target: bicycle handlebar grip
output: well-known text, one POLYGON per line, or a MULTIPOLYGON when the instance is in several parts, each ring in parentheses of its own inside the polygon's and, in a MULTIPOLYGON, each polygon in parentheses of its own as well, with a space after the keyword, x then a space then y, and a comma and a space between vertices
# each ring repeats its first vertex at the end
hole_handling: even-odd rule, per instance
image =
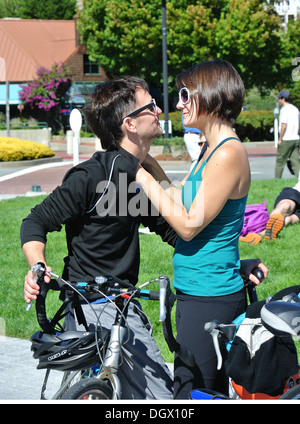
POLYGON ((149 291, 149 298, 150 300, 154 300, 158 301, 159 299, 159 293, 156 291, 149 291))
POLYGON ((252 270, 252 274, 256 276, 260 281, 263 281, 264 279, 264 274, 262 270, 259 268, 257 267, 252 270))
MULTIPOLYGON (((39 284, 40 279, 43 277, 46 270, 45 264, 41 262, 38 262, 40 263, 34 264, 31 268, 31 270, 33 274, 33 281, 39 284)), ((32 301, 26 305, 26 311, 28 311, 30 310, 32 305, 32 301)))
POLYGON ((45 333, 52 333, 52 328, 49 324, 49 320, 47 319, 46 310, 46 306, 45 301, 48 291, 50 288, 50 283, 46 283, 43 281, 39 282, 40 288, 40 292, 37 298, 36 303, 36 310, 37 320, 40 326, 45 333))

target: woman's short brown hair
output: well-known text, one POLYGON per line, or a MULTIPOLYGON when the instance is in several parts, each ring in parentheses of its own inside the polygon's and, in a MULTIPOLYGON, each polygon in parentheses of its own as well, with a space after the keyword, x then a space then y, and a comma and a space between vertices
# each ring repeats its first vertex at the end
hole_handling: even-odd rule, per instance
POLYGON ((183 72, 177 77, 177 85, 179 89, 185 86, 189 89, 192 101, 194 100, 196 107, 198 116, 203 115, 214 115, 229 122, 234 122, 240 113, 244 102, 245 90, 243 82, 240 76, 234 67, 229 62, 221 60, 211 60, 195 65, 183 72))

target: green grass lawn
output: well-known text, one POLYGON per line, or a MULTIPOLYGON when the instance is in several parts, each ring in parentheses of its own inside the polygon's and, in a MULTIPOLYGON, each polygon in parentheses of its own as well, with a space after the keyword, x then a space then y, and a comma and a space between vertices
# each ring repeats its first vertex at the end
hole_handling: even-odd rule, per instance
MULTIPOLYGON (((0 314, 1 322, 5 324, 5 335, 15 337, 28 338, 39 329, 36 319, 34 306, 29 313, 25 311, 25 302, 23 296, 24 277, 29 269, 21 251, 19 233, 22 218, 26 217, 32 207, 44 198, 40 197, 18 198, 0 201, 0 314)), ((299 254, 300 242, 300 224, 285 228, 281 233, 276 241, 270 242, 263 242, 256 246, 250 246, 244 243, 240 243, 240 255, 242 259, 259 257, 269 268, 269 278, 257 289, 260 300, 288 286, 299 284, 300 268, 299 254)), ((162 242, 158 236, 140 234, 141 252, 140 283, 164 274, 168 275, 171 281, 173 276, 172 265, 172 259, 173 249, 162 242)), ((292 186, 296 183, 296 179, 280 180, 269 180, 253 181, 251 187, 247 203, 261 203, 266 199, 269 212, 272 210, 275 199, 283 187, 292 186)), ((47 255, 47 260, 56 274, 61 274, 63 265, 63 259, 66 254, 66 247, 64 229, 59 233, 48 234, 47 255)), ((153 325, 154 336, 166 360, 171 361, 172 357, 167 348, 162 336, 161 325, 158 321, 158 307, 157 302, 144 301, 143 306, 153 325)), ((49 316, 57 310, 57 296, 55 292, 47 306, 49 316)))

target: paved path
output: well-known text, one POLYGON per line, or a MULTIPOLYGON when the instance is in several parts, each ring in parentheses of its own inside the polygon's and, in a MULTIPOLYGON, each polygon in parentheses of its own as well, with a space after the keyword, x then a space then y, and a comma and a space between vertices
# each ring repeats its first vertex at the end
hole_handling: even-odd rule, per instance
MULTIPOLYGON (((45 370, 36 370, 37 362, 33 357, 30 349, 31 345, 30 341, 22 339, 0 336, 0 402, 4 400, 39 400, 45 373, 45 370)), ((62 373, 54 370, 50 375, 49 383, 47 386, 48 389, 46 393, 49 397, 55 393, 59 386, 61 379, 62 373)))

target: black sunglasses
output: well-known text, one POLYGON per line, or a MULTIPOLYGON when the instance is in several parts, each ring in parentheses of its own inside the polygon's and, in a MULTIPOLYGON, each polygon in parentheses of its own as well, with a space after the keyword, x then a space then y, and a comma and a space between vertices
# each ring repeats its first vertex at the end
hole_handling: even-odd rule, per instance
POLYGON ((136 116, 137 115, 143 111, 147 109, 149 109, 156 114, 158 113, 157 107, 155 99, 152 99, 152 102, 130 113, 124 117, 122 119, 119 124, 120 125, 122 125, 124 119, 128 117, 136 116))

